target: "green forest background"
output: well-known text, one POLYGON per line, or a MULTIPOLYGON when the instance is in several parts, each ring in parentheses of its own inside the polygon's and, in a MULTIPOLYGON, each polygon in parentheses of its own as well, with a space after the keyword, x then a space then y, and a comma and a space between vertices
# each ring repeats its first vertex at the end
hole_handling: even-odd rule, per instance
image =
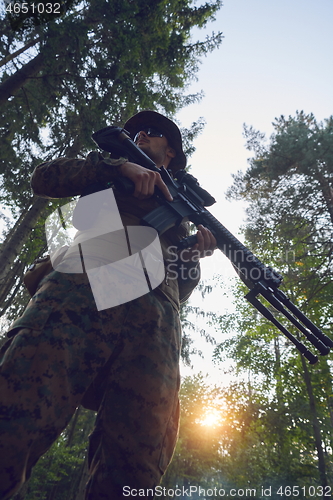
MULTIPOLYGON (((1 147, 0 168, 4 231, 0 251, 1 343, 5 342, 6 326, 22 312, 29 298, 22 284, 24 272, 33 260, 47 252, 44 230, 44 218, 57 207, 58 202, 32 197, 29 182, 33 168, 43 161, 62 156, 84 156, 95 147, 90 136, 93 131, 110 124, 120 125, 139 109, 153 109, 172 117, 183 107, 200 100, 201 94, 187 94, 188 85, 196 76, 201 58, 220 46, 223 37, 219 32, 197 42, 191 39, 192 28, 206 26, 223 5, 219 0, 195 6, 190 0, 62 1, 60 17, 34 12, 6 12, 3 7, 0 16, 0 57, 1 147)), ((191 498, 221 498, 214 492, 236 490, 235 498, 331 498, 333 480, 332 459, 333 396, 330 356, 322 357, 316 365, 310 365, 268 321, 258 315, 244 300, 244 287, 239 281, 233 291, 237 313, 211 316, 207 319, 224 340, 215 344, 214 363, 233 366, 234 381, 222 387, 211 386, 201 374, 182 380, 181 396, 182 410, 179 440, 173 461, 163 479, 167 498, 172 498, 172 489, 200 486, 207 494, 193 494, 191 498)), ((332 338, 332 329, 333 117, 319 124, 313 115, 297 111, 296 116, 275 118, 273 135, 268 139, 259 131, 247 126, 244 131, 251 157, 247 171, 236 176, 227 196, 247 202, 249 216, 245 229, 246 242, 260 259, 284 275, 282 288, 310 319, 332 338)), ((30 480, 16 496, 15 500, 79 500, 84 498, 84 485, 87 479, 86 456, 88 436, 94 424, 95 414, 79 407, 69 426, 50 450, 37 464, 30 480)), ((183 359, 191 363, 191 338, 187 318, 191 308, 188 304, 181 313, 184 326, 183 359)), ((199 119, 189 130, 182 130, 188 156, 194 151, 194 140, 203 127, 199 119)))

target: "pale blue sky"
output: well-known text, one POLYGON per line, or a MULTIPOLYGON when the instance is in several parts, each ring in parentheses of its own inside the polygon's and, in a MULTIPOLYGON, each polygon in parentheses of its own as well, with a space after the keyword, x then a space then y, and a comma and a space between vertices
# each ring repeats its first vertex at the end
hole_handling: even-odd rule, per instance
MULTIPOLYGON (((244 147, 242 128, 244 122, 270 134, 272 130, 271 123, 276 116, 294 114, 298 109, 313 113, 320 120, 333 114, 333 66, 332 62, 333 40, 333 0, 230 0, 225 0, 215 22, 206 31, 223 31, 225 38, 220 48, 207 56, 203 61, 198 75, 199 79, 192 87, 191 91, 203 89, 205 96, 201 103, 186 108, 177 115, 181 122, 185 126, 201 115, 208 122, 203 133, 196 142, 197 151, 190 161, 200 178, 209 171, 210 176, 227 174, 226 183, 229 173, 246 167, 247 152, 244 147)), ((200 29, 199 36, 204 35, 200 29)))
MULTIPOLYGON (((246 168, 250 153, 244 148, 245 140, 242 135, 243 123, 265 132, 269 137, 273 130, 271 124, 275 117, 293 115, 299 110, 314 114, 319 121, 333 114, 333 66, 332 62, 333 42, 333 0, 224 0, 224 4, 217 16, 216 22, 209 25, 207 32, 222 30, 225 38, 220 48, 207 56, 201 65, 197 82, 192 85, 190 92, 204 90, 205 97, 200 104, 193 105, 181 111, 177 116, 184 127, 202 115, 207 123, 204 131, 195 143, 197 150, 190 160, 193 174, 198 177, 202 186, 209 190, 217 200, 217 204, 209 209, 222 223, 236 235, 244 217, 244 208, 241 202, 226 202, 224 192, 232 182, 231 174, 246 168)), ((210 277, 219 270, 228 279, 233 275, 228 260, 219 251, 217 256, 203 261, 204 277, 210 277)), ((192 302, 208 309, 212 306, 216 309, 216 301, 223 307, 230 307, 222 298, 208 299, 202 302, 198 295, 192 302)), ((196 363, 196 367, 205 370, 205 364, 196 363)), ((203 32, 199 31, 198 36, 203 37, 203 32)))

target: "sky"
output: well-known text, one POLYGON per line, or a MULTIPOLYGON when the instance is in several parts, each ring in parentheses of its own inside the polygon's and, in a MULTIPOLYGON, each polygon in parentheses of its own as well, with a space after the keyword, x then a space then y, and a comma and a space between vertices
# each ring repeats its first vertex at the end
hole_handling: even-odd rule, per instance
MULTIPOLYGON (((186 128, 201 116, 207 121, 204 130, 195 142, 196 151, 190 159, 191 173, 199 179, 200 184, 214 196, 218 202, 208 210, 226 227, 242 241, 240 228, 245 219, 245 205, 238 201, 229 202, 225 198, 225 192, 232 183, 232 175, 239 170, 246 171, 247 160, 252 154, 246 150, 243 134, 243 123, 265 133, 268 139, 273 131, 272 122, 278 116, 295 116, 296 110, 314 114, 317 120, 321 121, 333 114, 333 66, 332 62, 333 44, 333 0, 224 0, 224 5, 216 16, 216 21, 211 23, 205 30, 197 30, 192 37, 202 39, 213 31, 223 31, 224 39, 220 47, 203 59, 198 75, 198 81, 193 83, 189 89, 191 93, 203 90, 205 96, 200 103, 189 106, 178 113, 177 118, 180 124, 186 128)), ((211 283, 216 282, 216 274, 220 274, 223 282, 229 283, 234 274, 228 261, 218 250, 214 256, 202 261, 203 277, 211 283)), ((231 301, 226 299, 219 290, 204 300, 197 292, 190 301, 194 305, 218 312, 232 311, 231 301)), ((196 346, 206 351, 205 360, 194 358, 194 371, 214 373, 215 383, 223 378, 220 372, 212 367, 210 352, 201 341, 196 340, 196 346)), ((181 373, 186 376, 190 371, 183 368, 181 373)), ((216 336, 222 338, 223 332, 219 332, 216 336)))

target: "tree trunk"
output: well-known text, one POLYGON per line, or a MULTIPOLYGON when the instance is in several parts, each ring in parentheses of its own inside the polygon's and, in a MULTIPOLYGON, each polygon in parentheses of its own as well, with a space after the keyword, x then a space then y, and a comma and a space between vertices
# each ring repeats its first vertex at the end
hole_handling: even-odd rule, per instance
POLYGON ((303 356, 300 356, 303 370, 303 376, 306 386, 307 391, 309 398, 309 402, 311 419, 313 428, 316 450, 317 450, 318 464, 319 473, 321 485, 322 485, 324 489, 327 485, 326 464, 325 465, 324 453, 322 443, 320 424, 319 421, 316 408, 316 404, 313 392, 311 379, 307 364, 303 356))
POLYGON ((25 483, 24 483, 18 492, 12 499, 13 500, 24 500, 28 491, 29 487, 29 480, 25 483))
POLYGON ((8 283, 8 274, 12 268, 14 263, 25 243, 28 239, 39 218, 49 203, 49 199, 39 198, 35 198, 31 207, 28 211, 21 215, 14 227, 10 232, 8 236, 1 246, 0 259, 0 287, 6 282, 8 283))
POLYGON ((33 46, 39 42, 40 40, 41 42, 41 37, 38 36, 36 39, 32 40, 25 45, 13 53, 3 58, 0 62, 0 67, 4 66, 6 64, 14 59, 29 48, 33 46))
MULTIPOLYGON (((0 250, 0 296, 4 301, 13 286, 17 275, 18 268, 15 262, 20 253, 31 234, 32 229, 35 227, 39 219, 45 211, 50 200, 38 197, 32 198, 32 204, 28 211, 23 212, 12 228, 9 232, 5 240, 1 245, 0 250)), ((79 135, 74 138, 73 144, 66 151, 66 157, 76 157, 82 148, 82 142, 79 135)))
POLYGON ((290 479, 291 466, 289 445, 287 433, 287 429, 285 400, 283 384, 281 373, 281 364, 280 337, 275 335, 274 340, 274 351, 275 355, 274 372, 274 377, 276 382, 275 387, 275 393, 277 408, 276 430, 275 428, 277 444, 278 465, 279 475, 280 479, 286 482, 287 484, 290 479))
POLYGON ((79 415, 81 407, 79 407, 81 406, 77 407, 73 417, 71 423, 70 429, 66 445, 67 447, 71 447, 73 443, 73 439, 75 430, 79 415))
POLYGON ((77 492, 75 496, 75 500, 84 500, 86 491, 86 485, 88 481, 89 477, 88 464, 88 455, 87 453, 81 469, 81 474, 79 486, 77 492))
POLYGON ((332 224, 333 224, 333 190, 328 179, 320 172, 316 172, 316 176, 319 181, 324 199, 325 199, 326 206, 329 213, 332 224))
MULTIPOLYGON (((13 265, 9 273, 1 280, 0 293, 0 302, 3 306, 4 308, 6 307, 5 300, 11 291, 13 287, 13 280, 17 277, 21 275, 23 271, 24 265, 21 261, 17 260, 13 265)), ((2 315, 2 311, 1 313, 0 315, 2 315)))
POLYGON ((43 67, 44 61, 44 53, 40 52, 38 55, 22 67, 15 73, 6 79, 0 86, 0 104, 2 105, 6 103, 11 96, 15 95, 26 82, 30 78, 36 74, 43 67))

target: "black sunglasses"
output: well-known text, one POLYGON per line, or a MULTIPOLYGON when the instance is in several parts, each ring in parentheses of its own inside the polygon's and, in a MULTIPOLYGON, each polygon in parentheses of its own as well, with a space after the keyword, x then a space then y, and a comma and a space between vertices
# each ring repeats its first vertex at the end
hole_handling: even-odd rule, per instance
POLYGON ((153 137, 160 137, 161 139, 165 135, 158 130, 153 127, 144 127, 140 129, 140 131, 135 135, 134 140, 134 142, 136 142, 138 138, 141 131, 145 132, 148 136, 153 137))

